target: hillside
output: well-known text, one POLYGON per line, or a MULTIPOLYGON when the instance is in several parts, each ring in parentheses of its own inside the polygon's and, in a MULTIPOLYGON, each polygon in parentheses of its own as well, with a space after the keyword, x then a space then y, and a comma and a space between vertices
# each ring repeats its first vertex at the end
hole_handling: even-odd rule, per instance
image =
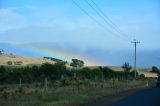
POLYGON ((29 57, 14 55, 7 54, 3 54, 1 55, 0 56, 0 65, 39 65, 43 63, 47 63, 46 62, 54 64, 56 62, 54 61, 49 60, 51 59, 37 58, 33 57, 29 57))
MULTIPOLYGON (((5 65, 16 66, 20 66, 35 65, 40 65, 47 62, 53 64, 57 62, 55 61, 60 61, 62 60, 52 58, 52 61, 51 59, 46 57, 42 58, 38 58, 26 56, 12 55, 14 54, 1 53, 0 56, 0 65, 5 65)), ((149 68, 137 68, 137 70, 139 74, 143 74, 147 77, 155 77, 158 75, 155 73, 150 72, 151 69, 149 68)), ((112 66, 107 66, 110 68, 115 71, 122 71, 124 70, 120 67, 112 66)), ((88 67, 92 69, 99 67, 97 66, 91 66, 93 67, 88 67)), ((69 64, 66 65, 69 67, 69 64)))

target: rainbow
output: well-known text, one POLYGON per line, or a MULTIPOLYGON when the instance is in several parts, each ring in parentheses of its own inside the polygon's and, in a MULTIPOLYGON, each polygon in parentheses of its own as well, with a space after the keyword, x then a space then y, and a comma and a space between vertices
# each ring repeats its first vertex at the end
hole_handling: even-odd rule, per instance
POLYGON ((52 57, 66 61, 71 62, 71 61, 73 58, 82 60, 84 61, 86 66, 97 66, 101 64, 99 63, 94 60, 87 57, 87 56, 75 54, 71 52, 62 50, 51 49, 44 47, 37 46, 31 45, 26 45, 28 46, 23 46, 23 49, 30 51, 33 51, 44 55, 45 56, 52 57))

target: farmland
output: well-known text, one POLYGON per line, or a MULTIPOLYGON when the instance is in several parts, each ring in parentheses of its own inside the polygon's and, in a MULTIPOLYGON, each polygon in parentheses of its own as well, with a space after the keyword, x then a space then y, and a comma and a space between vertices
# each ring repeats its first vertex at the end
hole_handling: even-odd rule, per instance
POLYGON ((157 75, 155 73, 151 73, 149 68, 137 68, 138 74, 136 80, 134 77, 134 71, 132 70, 126 73, 121 67, 109 66, 108 67, 104 66, 97 66, 73 67, 69 67, 66 63, 60 62, 51 61, 50 59, 40 59, 17 56, 5 55, 1 55, 0 59, 7 60, 5 61, 1 61, 0 72, 0 105, 3 106, 60 106, 77 105, 81 105, 89 101, 95 100, 102 97, 112 95, 116 95, 118 96, 120 92, 126 92, 129 90, 141 89, 155 85, 154 84, 154 79, 157 75), (23 64, 19 65, 13 65, 15 64, 10 65, 6 64, 8 60, 13 62, 18 61, 22 61, 23 64))
POLYGON ((87 102, 100 98, 104 96, 113 95, 117 95, 118 97, 119 92, 124 92, 128 90, 132 90, 136 89, 149 87, 154 85, 154 78, 146 78, 143 76, 138 76, 135 80, 133 72, 127 73, 123 71, 116 70, 116 68, 102 67, 88 68, 89 67, 75 69, 67 68, 64 64, 60 63, 52 64, 46 63, 39 66, 13 67, 9 67, 5 66, 0 68, 0 77, 1 75, 0 84, 1 82, 0 89, 0 105, 3 106, 57 106, 80 105, 87 102))

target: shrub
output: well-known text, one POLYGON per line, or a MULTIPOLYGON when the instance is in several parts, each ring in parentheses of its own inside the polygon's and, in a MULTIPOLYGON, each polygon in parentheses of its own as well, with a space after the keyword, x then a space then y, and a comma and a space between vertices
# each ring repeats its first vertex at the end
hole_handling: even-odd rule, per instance
POLYGON ((12 61, 8 61, 7 64, 8 65, 12 65, 12 61))
POLYGON ((140 74, 139 77, 141 78, 145 78, 145 75, 144 74, 140 74))
POLYGON ((157 73, 159 72, 159 69, 155 66, 152 67, 152 72, 157 73))
POLYGON ((4 100, 10 99, 9 98, 9 93, 5 92, 3 92, 2 97, 4 100))

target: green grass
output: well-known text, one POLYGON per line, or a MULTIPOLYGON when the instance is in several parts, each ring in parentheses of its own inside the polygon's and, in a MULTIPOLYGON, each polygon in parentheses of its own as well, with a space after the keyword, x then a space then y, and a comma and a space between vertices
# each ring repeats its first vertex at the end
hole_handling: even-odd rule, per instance
MULTIPOLYGON (((23 93, 13 92, 9 92, 10 90, 8 89, 16 89, 15 87, 17 86, 13 85, 10 85, 7 89, 7 91, 0 92, 0 106, 65 106, 73 104, 80 104, 90 100, 92 100, 103 97, 103 96, 110 95, 123 91, 130 89, 141 88, 147 87, 146 86, 146 80, 134 80, 126 81, 109 80, 107 81, 88 81, 88 83, 82 84, 84 83, 77 85, 71 84, 67 86, 54 85, 50 85, 48 89, 48 92, 44 92, 44 88, 42 87, 35 87, 35 85, 30 85, 30 87, 23 85, 23 93), (34 89, 32 91, 28 90, 30 89, 34 89)), ((149 81, 149 85, 152 85, 153 81, 154 80, 147 80, 149 81)))

